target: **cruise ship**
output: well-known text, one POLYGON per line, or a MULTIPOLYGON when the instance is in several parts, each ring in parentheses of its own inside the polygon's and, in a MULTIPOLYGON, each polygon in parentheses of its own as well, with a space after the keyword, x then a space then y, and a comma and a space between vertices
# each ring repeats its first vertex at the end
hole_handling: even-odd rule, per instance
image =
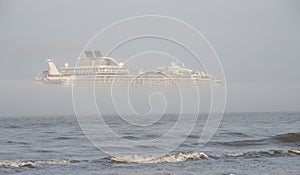
POLYGON ((76 85, 88 85, 107 86, 105 85, 132 86, 209 86, 217 84, 222 82, 212 76, 207 74, 202 71, 188 69, 173 62, 169 66, 159 67, 153 71, 132 71, 124 67, 124 64, 110 57, 106 57, 102 56, 100 51, 85 51, 86 58, 79 58, 77 66, 72 67, 66 62, 62 68, 58 69, 52 59, 48 59, 49 70, 42 73, 34 78, 39 82, 45 84, 55 84, 67 86, 76 85))

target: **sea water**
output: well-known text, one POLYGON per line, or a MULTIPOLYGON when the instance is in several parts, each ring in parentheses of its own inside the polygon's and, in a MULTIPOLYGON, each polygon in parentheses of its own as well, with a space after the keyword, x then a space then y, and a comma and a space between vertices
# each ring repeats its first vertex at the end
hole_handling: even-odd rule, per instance
MULTIPOLYGON (((199 138, 206 118, 199 114, 199 118, 192 132, 180 146, 165 155, 151 155, 143 156, 130 154, 117 156, 108 155, 92 144, 86 137, 77 121, 76 116, 0 116, 0 174, 117 174, 218 174, 222 175, 257 174, 300 174, 300 113, 294 112, 267 112, 265 113, 226 113, 214 137, 205 146, 199 146, 199 138)), ((175 114, 168 114, 164 118, 153 124, 152 129, 156 132, 138 130, 118 119, 118 116, 104 116, 106 123, 124 138, 135 140, 146 140, 161 137, 155 133, 165 133, 176 120, 175 114)), ((184 114, 188 120, 190 114, 184 114)))

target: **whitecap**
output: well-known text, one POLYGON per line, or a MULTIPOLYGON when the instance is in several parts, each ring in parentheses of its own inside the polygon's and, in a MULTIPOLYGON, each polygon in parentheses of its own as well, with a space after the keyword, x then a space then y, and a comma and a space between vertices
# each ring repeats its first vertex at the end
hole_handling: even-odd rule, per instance
POLYGON ((14 168, 25 167, 32 168, 36 167, 37 164, 66 164, 70 163, 70 160, 64 159, 60 159, 62 160, 39 160, 23 161, 19 162, 15 161, 6 161, 0 162, 0 167, 14 168))
POLYGON ((172 155, 156 156, 141 156, 133 155, 118 157, 112 157, 106 158, 116 163, 157 163, 170 162, 168 163, 175 162, 180 162, 190 160, 192 160, 207 159, 208 157, 205 153, 201 152, 200 153, 196 152, 193 152, 189 153, 180 153, 172 155))

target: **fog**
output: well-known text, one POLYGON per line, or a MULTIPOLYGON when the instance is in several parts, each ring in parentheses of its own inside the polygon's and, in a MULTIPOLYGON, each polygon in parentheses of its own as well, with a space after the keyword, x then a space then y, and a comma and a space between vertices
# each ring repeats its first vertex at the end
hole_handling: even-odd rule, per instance
MULTIPOLYGON (((296 0, 268 0, 264 1, 254 0, 240 1, 236 0, 222 1, 158 1, 154 0, 144 2, 136 0, 126 1, 37 1, 30 0, 26 1, 2 0, 0 4, 0 83, 0 116, 53 115, 73 115, 72 87, 42 86, 37 84, 33 78, 47 68, 46 59, 53 58, 59 68, 66 62, 74 66, 77 60, 86 44, 98 31, 117 21, 134 16, 145 15, 160 15, 173 17, 190 24, 200 31, 209 41, 219 56, 226 77, 227 87, 227 95, 226 112, 255 112, 278 111, 299 111, 300 101, 300 67, 300 2, 296 0)), ((137 44, 128 45, 112 55, 122 62, 135 53, 147 50, 155 50, 176 52, 187 67, 192 68, 198 68, 186 54, 169 46, 163 47, 156 42, 145 40, 137 44)), ((151 69, 157 65, 151 63, 160 63, 165 66, 169 61, 157 56, 157 60, 149 59, 153 57, 141 57, 133 64, 128 63, 128 67, 137 70, 143 65, 149 65, 143 69, 151 69)), ((93 44, 92 48, 103 51, 106 44, 99 40, 93 44)), ((136 106, 142 113, 147 111, 148 107, 144 101, 136 106)), ((171 99, 169 112, 177 112, 175 103, 171 99)), ((101 112, 105 114, 113 113, 113 108, 103 107, 101 112)), ((209 106, 209 98, 202 103, 205 113, 209 106)), ((99 89, 99 97, 107 95, 106 90, 99 89)), ((100 98, 101 105, 107 103, 100 98)), ((187 108, 185 112, 195 112, 187 108)), ((143 26, 131 26, 135 29, 143 26)), ((196 105, 191 102, 191 106, 196 105)))

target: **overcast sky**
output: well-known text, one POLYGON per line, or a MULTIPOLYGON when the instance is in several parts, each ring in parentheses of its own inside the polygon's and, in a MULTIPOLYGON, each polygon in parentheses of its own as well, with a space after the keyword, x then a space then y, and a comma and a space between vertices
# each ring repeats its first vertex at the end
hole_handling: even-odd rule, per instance
POLYGON ((113 0, 105 1, 99 1, 51 0, 47 1, 31 0, 26 1, 0 0, 0 80, 1 84, 0 91, 0 115, 50 115, 73 114, 71 90, 67 88, 52 88, 36 86, 34 76, 47 68, 45 60, 52 57, 57 63, 59 68, 65 61, 75 65, 78 56, 86 43, 95 33, 107 26, 121 19, 139 15, 162 15, 177 18, 190 24, 203 33, 212 45, 220 57, 226 75, 228 86, 227 112, 241 111, 245 112, 258 111, 299 111, 300 103, 300 68, 300 0, 258 0, 188 1, 160 0, 142 1, 138 0, 120 1, 113 0))

